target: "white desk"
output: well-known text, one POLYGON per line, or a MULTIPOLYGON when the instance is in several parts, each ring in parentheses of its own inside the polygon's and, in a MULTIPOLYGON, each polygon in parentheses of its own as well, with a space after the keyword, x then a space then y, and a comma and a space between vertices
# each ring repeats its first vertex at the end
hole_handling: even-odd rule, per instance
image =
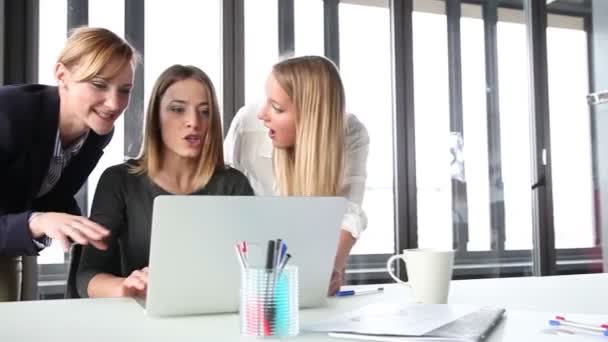
MULTIPOLYGON (((239 320, 236 314, 215 315, 156 319, 147 317, 140 306, 131 298, 102 299, 56 300, 0 304, 0 341, 35 341, 39 342, 54 341, 133 342, 156 341, 252 341, 239 335, 239 320)), ((608 322, 608 309, 603 308, 608 304, 608 274, 597 274, 555 277, 494 279, 453 281, 449 303, 460 303, 490 305, 501 305, 507 308, 507 317, 492 335, 489 341, 586 341, 575 337, 542 334, 539 330, 547 328, 547 321, 556 314, 583 313, 601 315, 589 317, 579 315, 575 316, 593 320, 604 319, 608 322)), ((408 300, 409 291, 405 286, 387 285, 384 294, 344 298, 332 298, 327 308, 301 311, 301 324, 318 321, 359 307, 372 302, 408 300)), ((323 334, 302 333, 295 338, 284 340, 313 342, 328 341, 342 341, 323 334)), ((608 341, 604 336, 588 340, 608 341)))

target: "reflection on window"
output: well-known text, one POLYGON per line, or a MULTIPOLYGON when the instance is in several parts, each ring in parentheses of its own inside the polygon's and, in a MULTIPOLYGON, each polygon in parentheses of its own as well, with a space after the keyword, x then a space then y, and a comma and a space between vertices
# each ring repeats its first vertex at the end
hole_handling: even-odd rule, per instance
POLYGON ((363 206, 369 221, 368 227, 353 249, 352 254, 369 254, 394 253, 393 167, 392 126, 390 52, 390 30, 386 23, 390 21, 388 3, 381 0, 377 6, 364 6, 341 3, 339 8, 340 16, 340 68, 346 92, 346 109, 357 116, 367 128, 370 138, 370 147, 367 165, 368 174, 363 206))
POLYGON ((549 25, 553 22, 559 27, 548 27, 547 32, 547 44, 549 91, 552 173, 553 177, 553 196, 555 239, 556 248, 582 248, 595 246, 594 197, 592 169, 591 133, 590 112, 585 99, 588 88, 587 51, 587 37, 583 27, 583 19, 563 16, 549 16, 549 25))
POLYGON ((294 0, 294 22, 295 55, 299 56, 306 55, 324 55, 324 39, 323 31, 324 27, 323 18, 323 4, 322 0, 294 0))
MULTIPOLYGON (((54 74, 55 66, 59 54, 65 42, 67 34, 67 1, 47 0, 40 0, 39 5, 39 40, 38 83, 52 85, 56 85, 54 74)), ((52 246, 42 251, 38 259, 38 264, 64 263, 64 254, 62 248, 58 242, 53 242, 52 246)))
POLYGON ((265 83, 273 65, 278 61, 278 31, 277 29, 278 17, 277 1, 244 0, 245 23, 244 27, 245 31, 245 103, 249 104, 262 102, 264 98, 265 83))

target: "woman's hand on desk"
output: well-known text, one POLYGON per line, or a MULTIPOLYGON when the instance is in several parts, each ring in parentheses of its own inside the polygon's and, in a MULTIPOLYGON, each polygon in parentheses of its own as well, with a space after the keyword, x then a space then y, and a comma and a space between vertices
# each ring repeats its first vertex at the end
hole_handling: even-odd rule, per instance
POLYGON ((328 295, 333 297, 336 293, 345 282, 345 271, 346 270, 343 269, 339 270, 333 270, 328 291, 328 295))
POLYGON ((144 298, 146 297, 148 280, 148 267, 138 270, 133 271, 127 278, 125 278, 121 285, 121 296, 128 297, 139 297, 144 298))
POLYGON ((84 217, 66 214, 65 213, 45 212, 47 213, 34 213, 30 216, 29 223, 30 230, 34 239, 38 239, 46 235, 48 237, 54 240, 59 240, 64 247, 65 252, 69 250, 72 241, 78 244, 86 245, 90 244, 96 248, 103 250, 107 249, 107 245, 103 240, 109 236, 109 231, 100 225, 84 217))
POLYGON ((328 296, 334 296, 336 292, 340 290, 340 287, 346 283, 345 274, 346 262, 351 250, 353 246, 357 240, 352 236, 350 232, 343 228, 340 232, 337 251, 334 262, 334 269, 331 276, 328 292, 328 296))

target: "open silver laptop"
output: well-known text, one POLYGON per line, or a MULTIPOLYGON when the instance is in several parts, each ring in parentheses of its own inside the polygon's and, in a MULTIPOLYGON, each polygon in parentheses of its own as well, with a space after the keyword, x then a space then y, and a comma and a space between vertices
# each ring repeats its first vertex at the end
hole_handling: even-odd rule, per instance
POLYGON ((289 264, 299 267, 300 307, 319 307, 326 303, 328 287, 336 251, 341 222, 347 202, 341 197, 265 197, 243 196, 160 196, 155 199, 153 211, 147 298, 144 305, 148 316, 166 316, 229 312, 237 312, 239 302, 240 268, 233 246, 239 241, 247 241, 253 254, 257 246, 265 248, 267 241, 280 238, 287 244, 291 257, 289 264))

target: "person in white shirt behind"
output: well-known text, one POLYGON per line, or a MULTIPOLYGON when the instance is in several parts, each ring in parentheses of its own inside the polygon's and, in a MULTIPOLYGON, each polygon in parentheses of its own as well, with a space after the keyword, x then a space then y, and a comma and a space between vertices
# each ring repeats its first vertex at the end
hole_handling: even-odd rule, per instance
POLYGON ((260 105, 247 105, 240 109, 234 118, 224 143, 226 163, 241 171, 248 177, 256 195, 311 196, 343 196, 349 201, 343 220, 328 294, 334 295, 344 282, 346 260, 353 246, 367 225, 367 218, 361 207, 365 188, 367 155, 369 150, 369 137, 366 129, 354 115, 345 112, 345 101, 344 88, 337 67, 328 59, 318 56, 304 56, 286 59, 274 65, 266 83, 266 100, 260 105))

